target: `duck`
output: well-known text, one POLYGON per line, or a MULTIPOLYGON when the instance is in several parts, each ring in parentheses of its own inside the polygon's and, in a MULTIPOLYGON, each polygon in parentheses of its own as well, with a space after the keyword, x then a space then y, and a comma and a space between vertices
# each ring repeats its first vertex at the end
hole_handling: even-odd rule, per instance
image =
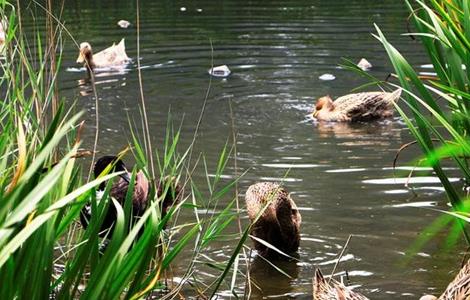
POLYGON ((319 98, 315 106, 312 116, 320 121, 335 122, 356 122, 373 120, 387 118, 393 116, 394 103, 397 102, 401 94, 401 89, 398 89, 393 92, 365 92, 345 95, 333 101, 329 95, 319 98))
POLYGON ((256 239, 261 239, 272 245, 284 253, 289 255, 294 253, 298 250, 300 241, 300 235, 301 215, 295 203, 286 189, 279 184, 271 182, 260 182, 250 186, 245 195, 245 200, 248 214, 251 224, 250 232, 252 236, 258 238, 253 240, 254 246, 258 254, 266 258, 273 257, 280 257, 279 253, 271 248, 270 248, 256 239), (266 208, 259 217, 260 212, 267 204, 266 208))
POLYGON ((332 278, 329 281, 324 278, 321 270, 317 268, 315 272, 315 276, 313 282, 313 299, 316 300, 368 300, 368 298, 361 294, 353 291, 347 287, 343 284, 337 281, 332 278))
POLYGON ((127 64, 130 60, 126 53, 125 48, 125 40, 124 38, 116 45, 115 43, 111 46, 93 55, 92 46, 87 42, 82 42, 80 45, 79 55, 76 61, 79 64, 84 64, 88 71, 92 71, 96 68, 101 68, 121 66, 127 64))
POLYGON ((2 57, 5 53, 6 34, 7 26, 7 21, 5 18, 1 18, 3 19, 0 19, 0 55, 2 55, 2 57))
POLYGON ((468 260, 453 280, 454 281, 450 282, 443 294, 438 298, 432 295, 425 295, 420 298, 420 300, 463 300, 470 299, 470 260, 468 260))
MULTIPOLYGON (((124 206, 127 192, 132 175, 127 169, 123 161, 115 156, 103 156, 96 161, 93 171, 96 179, 110 165, 112 166, 110 172, 123 172, 117 177, 112 185, 109 193, 111 197, 117 200, 121 206, 124 206)), ((135 177, 134 189, 132 197, 132 222, 136 221, 145 211, 150 201, 149 196, 150 186, 150 182, 142 171, 138 171, 135 177)), ((182 195, 182 189, 176 179, 167 177, 157 180, 157 197, 161 196, 165 193, 166 185, 170 184, 161 205, 161 219, 163 219, 172 205, 178 203, 182 195)), ((100 237, 108 237, 112 233, 116 219, 116 211, 112 203, 110 204, 100 229, 100 237)), ((86 204, 81 211, 80 216, 80 222, 85 230, 92 216, 92 209, 91 204, 86 204)), ((97 193, 97 201, 99 201, 106 187, 107 182, 103 182, 98 186, 97 193)))

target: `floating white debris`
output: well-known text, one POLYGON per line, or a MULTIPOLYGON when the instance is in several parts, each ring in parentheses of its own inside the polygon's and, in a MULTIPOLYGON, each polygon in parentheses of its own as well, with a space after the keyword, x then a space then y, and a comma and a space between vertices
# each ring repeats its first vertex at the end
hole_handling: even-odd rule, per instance
POLYGON ((116 24, 122 28, 127 28, 132 24, 129 21, 125 20, 121 20, 116 24))
POLYGON ((336 77, 332 74, 326 73, 320 76, 319 77, 320 80, 328 81, 335 80, 336 77))
POLYGON ((201 8, 197 8, 196 10, 199 14, 200 13, 203 11, 201 8))
POLYGON ((225 77, 229 76, 231 72, 227 65, 222 65, 220 66, 214 67, 208 70, 209 74, 216 77, 225 77))
POLYGON ((364 58, 360 58, 362 59, 358 62, 357 66, 364 71, 367 71, 372 68, 372 64, 364 58))
POLYGON ((186 7, 181 7, 180 10, 181 11, 183 12, 186 11, 186 7))

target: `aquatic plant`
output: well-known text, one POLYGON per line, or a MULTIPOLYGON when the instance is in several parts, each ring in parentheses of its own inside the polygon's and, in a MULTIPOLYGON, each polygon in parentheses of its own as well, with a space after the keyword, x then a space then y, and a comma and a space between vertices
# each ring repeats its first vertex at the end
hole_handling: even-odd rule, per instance
POLYGON ((403 90, 402 96, 406 107, 396 106, 424 155, 419 164, 432 167, 442 184, 452 208, 432 223, 426 231, 412 247, 411 252, 415 252, 437 232, 447 225, 451 225, 453 229, 447 238, 447 246, 454 245, 461 231, 470 244, 470 238, 465 229, 465 223, 470 221, 468 211, 468 185, 470 178, 468 159, 470 152, 470 85, 470 67, 469 63, 470 51, 470 2, 462 0, 444 1, 433 0, 427 1, 410 1, 405 1, 410 13, 416 32, 408 35, 420 39, 428 59, 432 64, 435 72, 434 76, 421 76, 406 59, 386 38, 378 26, 376 38, 382 43, 388 55, 403 90), (449 176, 457 174, 462 178, 463 186, 450 183, 449 176), (453 166, 454 170, 445 169, 441 166, 444 162, 453 166))
MULTIPOLYGON (((163 145, 153 152, 147 125, 142 137, 132 130, 132 150, 137 164, 130 176, 129 189, 123 206, 109 195, 113 180, 121 173, 103 174, 96 179, 84 180, 89 168, 82 168, 77 159, 85 154, 81 149, 82 113, 75 113, 75 105, 65 108, 65 100, 60 98, 57 80, 62 59, 61 50, 68 32, 58 17, 53 14, 51 1, 46 1, 45 8, 36 2, 46 16, 46 28, 38 27, 37 32, 27 34, 22 29, 20 7, 0 0, 0 19, 8 19, 4 59, 0 61, 2 72, 0 80, 2 99, 0 106, 0 240, 0 299, 46 299, 50 297, 65 299, 80 297, 94 299, 138 299, 153 293, 165 298, 176 297, 186 282, 192 280, 195 295, 216 294, 232 269, 234 279, 238 274, 239 253, 248 234, 248 229, 227 236, 239 241, 228 262, 215 260, 205 255, 214 241, 226 236, 226 229, 237 216, 232 191, 239 177, 229 180, 222 179, 232 152, 229 142, 222 149, 213 172, 201 153, 197 159, 192 158, 194 144, 204 110, 203 106, 192 144, 183 150, 179 149, 180 131, 174 130, 169 119, 163 145), (160 207, 171 187, 172 179, 158 187, 154 180, 149 192, 150 204, 135 225, 131 227, 132 191, 138 169, 149 178, 155 178, 156 170, 162 178, 176 178, 183 185, 184 197, 163 216, 160 207), (188 247, 191 254, 178 282, 173 285, 165 284, 172 281, 171 266, 188 247), (116 217, 113 233, 104 240, 98 236, 105 214, 110 206, 114 206, 116 217), (199 283, 193 272, 197 265, 209 265, 215 277, 213 283, 199 283), (86 229, 82 230, 78 222, 81 209, 89 202, 93 212, 86 229), (202 163, 208 186, 198 186, 191 177, 202 163), (96 189, 103 182, 108 182, 100 201, 96 199, 96 189), (183 213, 191 214, 192 222, 180 223, 178 216, 183 213), (227 206, 220 206, 220 199, 232 199, 227 206), (106 240, 107 246, 101 247, 106 240), (171 221, 172 226, 165 227, 171 221)), ((97 106, 96 128, 95 149, 98 141, 99 111, 97 106)), ((89 152, 94 161, 94 150, 89 152)), ((235 294, 233 281, 230 287, 235 294)), ((146 103, 142 95, 142 107, 146 103)))

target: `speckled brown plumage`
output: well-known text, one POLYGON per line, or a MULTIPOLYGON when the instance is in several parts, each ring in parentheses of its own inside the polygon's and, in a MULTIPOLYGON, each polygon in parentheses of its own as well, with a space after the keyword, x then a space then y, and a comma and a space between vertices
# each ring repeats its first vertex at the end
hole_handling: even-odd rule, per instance
MULTIPOLYGON (((252 235, 269 243, 285 253, 292 254, 298 250, 300 239, 300 232, 301 216, 296 205, 286 190, 278 184, 270 182, 265 182, 252 185, 248 188, 245 197, 249 219, 253 224, 251 230, 252 235), (262 210, 267 203, 269 203, 257 221, 258 213, 262 210)), ((253 240, 255 248, 259 254, 266 257, 271 256, 278 256, 278 253, 255 240, 253 240)))
POLYGON ((429 295, 424 296, 419 299, 422 300, 427 299, 450 300, 470 300, 470 260, 465 264, 462 268, 451 283, 450 282, 445 291, 439 298, 429 295))
POLYGON ((316 269, 313 285, 313 299, 316 300, 368 300, 368 298, 359 293, 353 291, 348 288, 341 283, 331 278, 329 281, 324 278, 320 270, 321 269, 316 269))
POLYGON ((393 114, 394 108, 393 103, 399 100, 401 93, 401 88, 391 93, 383 92, 368 92, 344 95, 334 101, 328 96, 322 97, 317 101, 313 115, 316 118, 320 121, 343 122, 349 122, 366 121, 391 117, 393 114))

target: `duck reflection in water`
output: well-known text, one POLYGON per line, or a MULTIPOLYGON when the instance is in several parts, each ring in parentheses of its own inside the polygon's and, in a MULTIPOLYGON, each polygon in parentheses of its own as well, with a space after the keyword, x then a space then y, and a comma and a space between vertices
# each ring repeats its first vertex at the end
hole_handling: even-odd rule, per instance
POLYGON ((296 282, 299 275, 300 269, 296 260, 276 260, 273 264, 286 274, 282 273, 263 258, 256 256, 250 264, 250 273, 251 295, 253 299, 280 298, 285 299, 290 297, 288 295, 295 292, 296 282))
POLYGON ((337 139, 351 140, 345 142, 352 145, 362 146, 365 145, 378 145, 389 146, 391 142, 391 139, 396 140, 401 140, 401 131, 397 124, 389 120, 382 121, 375 121, 367 123, 348 123, 340 122, 336 123, 326 122, 319 122, 315 124, 315 130, 321 138, 329 138, 333 136, 337 139))

